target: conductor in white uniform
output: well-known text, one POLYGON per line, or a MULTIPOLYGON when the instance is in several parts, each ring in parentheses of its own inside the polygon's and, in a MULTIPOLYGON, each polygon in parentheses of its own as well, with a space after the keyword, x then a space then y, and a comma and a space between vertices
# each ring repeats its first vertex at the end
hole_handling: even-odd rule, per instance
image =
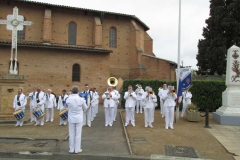
POLYGON ((135 93, 132 89, 132 87, 130 84, 128 87, 128 91, 126 91, 124 95, 124 99, 126 100, 125 105, 126 115, 126 119, 125 126, 127 126, 131 120, 131 123, 134 127, 135 125, 135 117, 134 115, 135 111, 134 113, 136 103, 136 99, 137 97, 135 93))
POLYGON ((66 103, 65 107, 68 108, 68 112, 69 132, 69 148, 70 148, 69 152, 72 153, 77 153, 82 152, 81 145, 82 126, 83 118, 83 110, 87 110, 88 107, 87 106, 84 99, 78 96, 78 92, 79 88, 78 86, 73 86, 72 89, 72 94, 66 99, 66 103))

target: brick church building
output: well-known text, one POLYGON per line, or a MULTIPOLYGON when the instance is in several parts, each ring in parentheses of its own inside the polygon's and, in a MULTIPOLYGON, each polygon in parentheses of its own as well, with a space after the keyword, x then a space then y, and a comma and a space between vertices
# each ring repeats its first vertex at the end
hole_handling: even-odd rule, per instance
MULTIPOLYGON (((41 86, 45 92, 49 87, 56 93, 60 94, 63 88, 69 90, 71 86, 76 84, 83 90, 84 84, 88 83, 90 87, 96 87, 100 93, 105 92, 107 85, 107 79, 112 76, 117 78, 121 77, 123 80, 128 79, 144 79, 175 80, 175 73, 176 63, 156 57, 153 51, 153 40, 148 34, 149 27, 136 16, 124 14, 65 6, 49 4, 31 1, 19 0, 0 0, 0 20, 6 20, 7 15, 12 15, 14 6, 18 7, 19 15, 24 16, 24 21, 32 21, 34 25, 28 26, 24 26, 24 31, 18 31, 18 64, 19 74, 24 76, 25 81, 24 86, 25 93, 29 93, 34 86, 41 86)), ((9 73, 12 32, 6 29, 6 24, 0 24, 0 77, 9 73)))

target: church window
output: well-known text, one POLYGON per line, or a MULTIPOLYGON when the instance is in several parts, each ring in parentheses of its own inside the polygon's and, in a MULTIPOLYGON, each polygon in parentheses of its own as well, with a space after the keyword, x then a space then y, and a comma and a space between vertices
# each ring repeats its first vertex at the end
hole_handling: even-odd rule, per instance
MULTIPOLYGON (((18 30, 17 33, 17 39, 20 40, 25 40, 25 25, 23 25, 23 30, 18 30)), ((23 22, 25 19, 26 18, 23 18, 23 22)))
POLYGON ((69 23, 68 32, 68 44, 72 45, 76 45, 76 41, 77 31, 77 26, 75 22, 71 22, 69 23))
POLYGON ((110 30, 110 34, 109 38, 110 36, 109 41, 109 46, 112 48, 116 48, 117 44, 116 46, 117 40, 117 35, 116 28, 115 27, 111 27, 110 30))
POLYGON ((72 70, 72 81, 75 81, 80 82, 80 65, 78 64, 74 64, 72 70))

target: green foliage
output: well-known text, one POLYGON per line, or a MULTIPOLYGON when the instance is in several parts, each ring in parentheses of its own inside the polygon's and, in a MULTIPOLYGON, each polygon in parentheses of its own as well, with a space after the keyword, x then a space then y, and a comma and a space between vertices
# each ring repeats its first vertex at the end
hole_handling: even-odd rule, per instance
POLYGON ((227 49, 234 45, 234 44, 240 46, 240 1, 238 0, 210 0, 210 17, 206 21, 207 26, 203 28, 203 34, 204 39, 199 40, 198 47, 198 53, 196 58, 198 62, 197 64, 198 68, 198 73, 203 75, 208 74, 212 75, 216 72, 219 76, 225 74, 226 70, 226 63, 227 49))
MULTIPOLYGON (((193 86, 190 90, 193 96, 192 98, 192 102, 198 106, 199 110, 205 111, 205 109, 209 109, 209 111, 217 111, 215 110, 222 106, 222 92, 226 90, 226 86, 224 81, 193 81, 193 86)), ((124 107, 125 103, 125 101, 123 97, 124 96, 124 92, 126 92, 129 85, 132 85, 134 90, 138 87, 136 87, 137 84, 141 84, 144 90, 146 86, 148 86, 152 87, 156 95, 158 96, 159 87, 161 87, 164 83, 168 84, 172 84, 176 89, 176 81, 168 81, 148 80, 125 80, 123 84, 121 95, 122 98, 121 101, 122 106, 124 107)), ((160 105, 159 100, 159 96, 158 99, 158 106, 160 105)), ((181 108, 183 106, 180 106, 180 110, 181 108)))

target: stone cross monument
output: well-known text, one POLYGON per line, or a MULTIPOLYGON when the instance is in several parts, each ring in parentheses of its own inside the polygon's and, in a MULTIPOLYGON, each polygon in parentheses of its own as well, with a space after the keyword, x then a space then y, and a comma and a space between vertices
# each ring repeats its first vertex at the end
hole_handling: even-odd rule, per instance
POLYGON ((219 123, 225 125, 235 125, 240 126, 240 55, 240 48, 236 46, 232 46, 232 47, 228 49, 227 58, 226 80, 226 84, 227 88, 226 89, 222 94, 222 105, 217 111, 213 113, 213 119, 217 121, 219 123))
POLYGON ((7 31, 8 30, 12 30, 12 43, 11 52, 10 65, 10 69, 9 74, 18 74, 17 61, 17 31, 22 30, 24 25, 32 25, 32 22, 30 21, 24 21, 24 17, 22 15, 18 15, 18 8, 16 7, 14 7, 13 11, 13 15, 7 15, 7 20, 0 20, 0 24, 6 24, 7 31), (13 53, 15 49, 15 64, 13 69, 13 53))

